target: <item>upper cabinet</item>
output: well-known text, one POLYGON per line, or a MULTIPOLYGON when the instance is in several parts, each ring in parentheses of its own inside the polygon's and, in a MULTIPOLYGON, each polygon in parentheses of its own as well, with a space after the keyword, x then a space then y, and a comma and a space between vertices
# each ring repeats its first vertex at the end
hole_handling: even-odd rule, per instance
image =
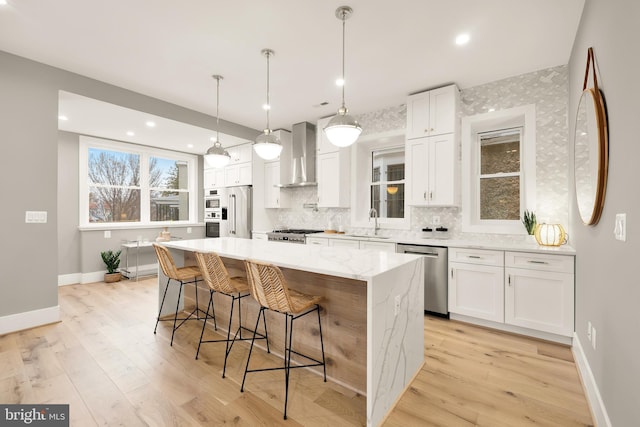
POLYGON ((272 161, 264 163, 264 208, 285 208, 290 207, 289 202, 289 198, 286 191, 277 186, 280 184, 280 161, 272 161))
POLYGON ((229 163, 230 165, 234 164, 252 162, 253 144, 251 143, 230 147, 227 150, 231 158, 229 163))
POLYGON ((459 93, 455 84, 441 88, 409 96, 407 102, 406 167, 408 203, 414 206, 455 206, 459 204, 458 117, 459 93))
POLYGON ((245 163, 233 164, 225 167, 224 171, 225 181, 225 187, 233 186, 248 185, 252 185, 252 165, 250 161, 249 163, 245 163))
POLYGON ((327 137, 323 129, 328 123, 332 117, 329 117, 318 120, 316 126, 316 145, 317 155, 320 155, 329 153, 338 152, 340 148, 331 143, 327 137))
POLYGON ((457 112, 459 100, 459 95, 458 88, 454 85, 448 86, 412 95, 408 97, 407 104, 407 122, 406 135, 407 139, 411 139, 446 134, 455 132, 457 128, 457 112))
POLYGON ((213 188, 225 187, 225 168, 205 168, 203 172, 204 189, 213 188))
POLYGON ((345 208, 350 206, 350 166, 351 152, 349 147, 334 152, 317 155, 317 172, 318 194, 318 207, 338 207, 345 208))

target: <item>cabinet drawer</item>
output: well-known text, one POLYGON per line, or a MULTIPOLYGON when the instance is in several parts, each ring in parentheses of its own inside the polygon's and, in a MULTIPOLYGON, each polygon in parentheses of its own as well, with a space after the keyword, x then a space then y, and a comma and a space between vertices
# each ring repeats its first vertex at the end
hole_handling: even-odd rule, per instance
POLYGON ((329 244, 329 246, 336 247, 346 247, 359 249, 360 245, 360 242, 356 240, 340 239, 330 239, 329 244))
POLYGON ((326 238, 310 237, 306 237, 306 244, 311 245, 317 245, 328 246, 329 244, 328 239, 326 238))
POLYGON ((505 266, 508 267, 536 270, 570 273, 574 274, 574 257, 567 255, 555 255, 534 253, 518 252, 505 252, 505 266))
POLYGON ((449 248, 448 257, 450 262, 456 262, 473 264, 477 264, 497 266, 504 266, 504 252, 502 251, 477 249, 457 248, 449 248))

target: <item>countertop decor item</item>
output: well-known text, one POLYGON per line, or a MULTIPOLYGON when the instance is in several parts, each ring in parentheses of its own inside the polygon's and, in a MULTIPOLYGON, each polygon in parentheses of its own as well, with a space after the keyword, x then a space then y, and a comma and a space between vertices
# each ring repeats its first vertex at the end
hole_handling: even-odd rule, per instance
POLYGON ((163 230, 162 232, 161 230, 159 237, 156 238, 156 242, 170 241, 171 239, 171 235, 169 231, 168 232, 168 227, 164 227, 163 230))
POLYGON ((215 75, 211 76, 216 80, 216 134, 214 145, 208 149, 204 157, 206 162, 213 168, 221 168, 227 165, 230 160, 230 155, 222 146, 219 136, 219 89, 220 81, 224 78, 220 75, 215 75))
POLYGON ((107 268, 107 271, 104 275, 104 283, 110 283, 117 282, 121 280, 121 273, 117 270, 119 266, 120 261, 120 257, 121 251, 119 250, 115 252, 109 250, 101 252, 101 257, 107 268))
POLYGON ((345 79, 345 21, 352 15, 353 9, 347 6, 340 6, 335 13, 336 17, 342 21, 342 74, 341 78, 342 94, 342 103, 337 113, 328 123, 324 130, 327 137, 331 143, 339 147, 346 147, 352 145, 357 139, 362 131, 362 127, 358 123, 352 116, 348 115, 348 110, 345 105, 344 93, 345 79))
POLYGON ((566 233, 562 225, 558 224, 548 224, 544 223, 537 226, 535 232, 535 237, 538 244, 546 246, 559 246, 567 242, 566 236, 567 237, 566 233))
POLYGON ((261 54, 266 57, 267 61, 266 99, 266 103, 263 107, 266 111, 266 127, 262 133, 257 137, 253 146, 256 153, 264 160, 272 160, 277 158, 280 154, 283 147, 280 141, 270 128, 269 120, 270 116, 269 114, 271 107, 270 102, 269 79, 269 63, 270 57, 274 55, 274 51, 270 49, 262 49, 261 54))
POLYGON ((607 112, 603 95, 598 85, 593 48, 588 48, 587 63, 581 97, 577 108, 574 138, 574 177, 577 206, 581 219, 585 225, 597 225, 603 209, 606 190, 608 170, 608 143, 607 112), (593 87, 587 87, 590 69, 592 71, 593 87))
POLYGON ((536 216, 534 212, 526 210, 523 212, 523 216, 521 220, 529 236, 530 235, 534 235, 535 233, 537 222, 536 216))

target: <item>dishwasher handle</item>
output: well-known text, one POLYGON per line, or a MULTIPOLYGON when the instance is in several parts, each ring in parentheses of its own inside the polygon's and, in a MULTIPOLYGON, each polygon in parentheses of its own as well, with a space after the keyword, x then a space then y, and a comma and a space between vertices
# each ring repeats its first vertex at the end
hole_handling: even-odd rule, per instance
POLYGON ((430 258, 438 258, 439 256, 440 255, 436 252, 422 252, 410 251, 406 251, 402 253, 411 254, 412 254, 424 256, 430 258))

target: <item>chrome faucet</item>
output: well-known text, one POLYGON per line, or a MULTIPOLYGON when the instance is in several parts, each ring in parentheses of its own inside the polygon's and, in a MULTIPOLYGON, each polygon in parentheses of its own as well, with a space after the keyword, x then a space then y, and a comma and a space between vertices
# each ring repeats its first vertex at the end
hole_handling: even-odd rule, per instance
POLYGON ((374 218, 374 235, 377 235, 378 229, 379 231, 378 218, 378 214, 376 209, 375 208, 371 208, 369 212, 369 220, 370 222, 371 218, 374 218))

